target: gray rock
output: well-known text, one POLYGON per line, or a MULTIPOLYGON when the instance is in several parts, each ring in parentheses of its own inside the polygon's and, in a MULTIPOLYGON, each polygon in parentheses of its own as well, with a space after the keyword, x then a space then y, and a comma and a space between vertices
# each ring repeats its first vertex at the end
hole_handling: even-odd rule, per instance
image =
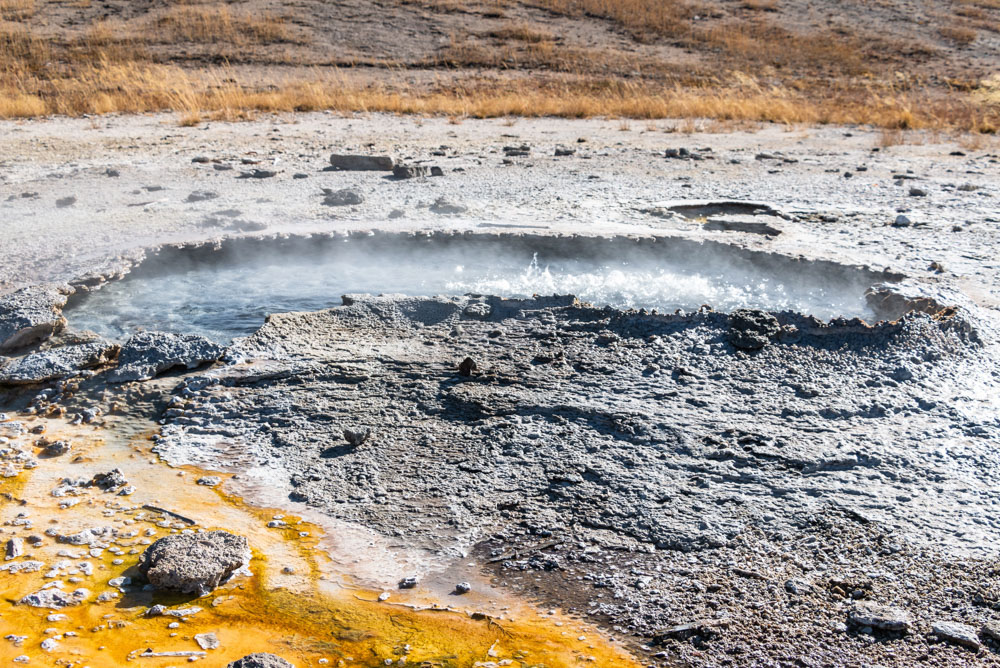
POLYGON ((909 195, 913 197, 924 197, 928 195, 927 191, 923 189, 914 187, 909 189, 909 195))
POLYGON ((52 587, 47 589, 43 589, 27 595, 20 599, 20 604, 34 607, 56 609, 77 605, 84 601, 90 594, 89 590, 81 588, 68 593, 57 588, 52 587))
POLYGON ((443 176, 443 170, 437 166, 411 165, 397 165, 393 167, 393 177, 400 180, 420 177, 435 176, 443 176))
POLYGON ((62 198, 56 200, 56 204, 57 208, 66 208, 73 205, 77 202, 77 198, 74 196, 70 196, 62 198))
POLYGON ((863 601, 856 604, 849 614, 848 623, 855 627, 868 627, 885 631, 905 633, 909 629, 910 621, 908 613, 897 608, 882 606, 867 601, 863 601))
POLYGON ((893 227, 910 227, 912 224, 911 220, 905 215, 899 214, 894 220, 892 224, 893 227))
POLYGON ((54 457, 61 456, 69 452, 70 448, 68 443, 62 440, 58 440, 47 445, 43 451, 43 454, 48 457, 54 457))
POLYGON ((735 347, 747 350, 758 350, 766 346, 780 331, 780 326, 776 318, 772 315, 761 310, 742 309, 732 312, 729 321, 728 341, 735 347))
POLYGON ((217 637, 214 633, 205 633, 203 634, 196 634, 194 638, 199 647, 204 650, 218 649, 220 643, 217 637))
POLYGON ((5 560, 9 560, 17 558, 23 555, 24 551, 24 543, 22 539, 18 537, 14 537, 7 540, 5 546, 5 560))
POLYGON ((68 286, 58 285, 39 285, 22 289, 0 298, 0 352, 21 348, 45 339, 60 331, 65 327, 66 321, 60 313, 73 289, 68 286))
POLYGON ((943 641, 963 646, 971 649, 978 650, 980 646, 976 631, 972 626, 955 622, 939 621, 932 624, 932 632, 936 635, 943 641))
POLYGON ((137 568, 155 588, 172 590, 199 595, 208 594, 239 569, 249 562, 251 554, 246 538, 223 531, 213 531, 200 533, 171 535, 158 540, 144 551, 137 568))
POLYGON ((393 171, 394 162, 392 158, 387 156, 343 155, 333 154, 330 158, 330 163, 335 169, 345 171, 393 171))
POLYGON ((215 476, 204 476, 197 479, 196 484, 204 486, 213 487, 219 485, 222 481, 221 477, 215 476))
POLYGON ((295 666, 287 661, 275 655, 267 653, 255 653, 241 658, 228 664, 226 668, 295 668, 295 666))
POLYGON ((185 201, 189 203, 193 203, 212 200, 218 198, 220 194, 210 191, 194 191, 188 195, 185 201))
POLYGON ((116 343, 101 339, 93 342, 69 346, 38 352, 13 360, 0 369, 0 385, 35 384, 70 377, 83 370, 106 364, 114 360, 120 348, 116 343))
POLYGON ((353 447, 357 447, 368 441, 371 436, 372 432, 370 428, 366 428, 357 431, 348 429, 343 430, 344 439, 353 447))
POLYGON ((271 178, 277 175, 277 171, 270 170, 255 169, 249 172, 243 172, 236 178, 245 179, 262 179, 271 178))
POLYGON ((983 624, 980 632, 982 636, 996 641, 1000 641, 1000 622, 990 620, 983 624))
POLYGON ((192 369, 209 362, 217 361, 225 351, 223 347, 203 337, 195 335, 181 335, 159 332, 144 332, 132 336, 121 348, 118 367, 108 374, 108 382, 113 383, 148 380, 176 367, 192 369))
POLYGON ((106 473, 101 473, 97 474, 88 482, 88 486, 97 487, 104 491, 110 491, 121 487, 128 484, 127 480, 120 469, 116 468, 106 473))
POLYGON ((349 206, 362 204, 365 201, 363 195, 351 189, 343 189, 335 191, 328 189, 324 189, 324 196, 323 205, 328 206, 349 206))

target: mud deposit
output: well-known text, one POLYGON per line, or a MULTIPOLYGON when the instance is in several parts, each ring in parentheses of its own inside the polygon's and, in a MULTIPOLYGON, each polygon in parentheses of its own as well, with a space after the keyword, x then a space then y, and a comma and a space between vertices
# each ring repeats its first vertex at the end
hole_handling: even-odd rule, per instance
POLYGON ((627 132, 608 122, 445 122, 299 115, 276 131, 251 123, 165 131, 163 118, 105 119, 90 130, 66 121, 13 128, 0 208, 12 221, 0 246, 0 574, 0 662, 71 666, 224 666, 250 652, 272 652, 299 666, 825 666, 1000 665, 1000 535, 997 445, 1000 440, 996 154, 935 143, 886 147, 868 130, 827 128, 794 135, 785 128, 698 137, 700 160, 682 160, 661 132, 627 132), (206 596, 178 595, 146 583, 135 565, 154 540, 200 530, 229 531, 250 543, 251 561, 206 596), (331 169, 330 151, 392 155, 443 175, 410 178, 331 169), (239 179, 237 166, 253 164, 270 176, 239 179), (52 211, 52 202, 72 195, 77 203, 52 211))

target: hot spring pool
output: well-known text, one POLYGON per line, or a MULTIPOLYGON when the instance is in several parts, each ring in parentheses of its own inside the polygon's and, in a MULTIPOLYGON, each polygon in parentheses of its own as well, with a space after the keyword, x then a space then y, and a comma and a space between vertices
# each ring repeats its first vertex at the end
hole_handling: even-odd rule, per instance
POLYGON ((424 296, 473 293, 512 297, 570 294, 598 306, 656 309, 665 312, 696 309, 705 304, 724 312, 745 306, 775 311, 791 310, 825 319, 841 316, 874 319, 863 292, 880 278, 868 271, 837 265, 808 263, 687 242, 640 243, 630 239, 447 236, 440 240, 433 237, 385 235, 373 237, 306 239, 273 245, 238 243, 216 250, 175 248, 148 259, 122 280, 113 282, 76 300, 66 312, 71 326, 119 339, 142 329, 200 334, 224 343, 256 331, 269 313, 317 310, 341 305, 341 295, 358 293, 424 296))

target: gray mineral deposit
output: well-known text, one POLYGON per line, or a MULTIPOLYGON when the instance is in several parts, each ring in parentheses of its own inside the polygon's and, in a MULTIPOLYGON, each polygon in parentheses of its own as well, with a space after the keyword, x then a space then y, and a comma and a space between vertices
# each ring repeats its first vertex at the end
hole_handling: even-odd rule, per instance
POLYGON ((1000 160, 992 143, 969 148, 941 135, 913 132, 902 144, 871 128, 777 126, 698 135, 682 150, 676 136, 602 120, 407 118, 302 113, 178 129, 171 115, 1 123, 6 142, 0 185, 18 195, 0 199, 4 241, 0 246, 0 473, 5 486, 0 582, 10 583, 7 615, 41 615, 36 636, 9 635, 12 656, 65 661, 82 637, 155 623, 159 638, 127 647, 136 663, 189 660, 240 668, 349 663, 459 665, 408 640, 382 643, 387 632, 419 638, 418 613, 479 623, 490 638, 475 666, 528 665, 508 626, 526 618, 557 631, 583 664, 606 642, 653 667, 1000 665, 1000 458, 1000 216, 1000 160), (256 614, 303 618, 321 634, 277 633, 234 647, 232 620, 256 614), (52 179, 72 178, 75 204, 55 211, 52 179), (330 589, 366 611, 357 617, 322 602, 330 589), (246 602, 247 592, 266 592, 269 607, 246 602))

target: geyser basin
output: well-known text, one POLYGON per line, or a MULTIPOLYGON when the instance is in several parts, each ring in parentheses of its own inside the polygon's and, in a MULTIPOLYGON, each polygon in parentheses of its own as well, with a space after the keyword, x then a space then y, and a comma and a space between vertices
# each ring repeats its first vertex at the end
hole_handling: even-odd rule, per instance
POLYGON ((748 307, 777 311, 791 310, 825 319, 841 316, 875 319, 864 295, 867 287, 896 277, 862 268, 743 250, 733 246, 663 238, 613 238, 459 234, 407 235, 374 233, 343 236, 241 239, 210 246, 165 247, 149 257, 124 278, 76 299, 67 313, 71 325, 118 339, 141 329, 201 334, 223 342, 254 332, 269 313, 316 310, 338 306, 344 293, 426 295, 490 294, 505 297, 570 294, 598 306, 656 309, 661 311, 694 310, 706 304, 720 311, 748 307))

